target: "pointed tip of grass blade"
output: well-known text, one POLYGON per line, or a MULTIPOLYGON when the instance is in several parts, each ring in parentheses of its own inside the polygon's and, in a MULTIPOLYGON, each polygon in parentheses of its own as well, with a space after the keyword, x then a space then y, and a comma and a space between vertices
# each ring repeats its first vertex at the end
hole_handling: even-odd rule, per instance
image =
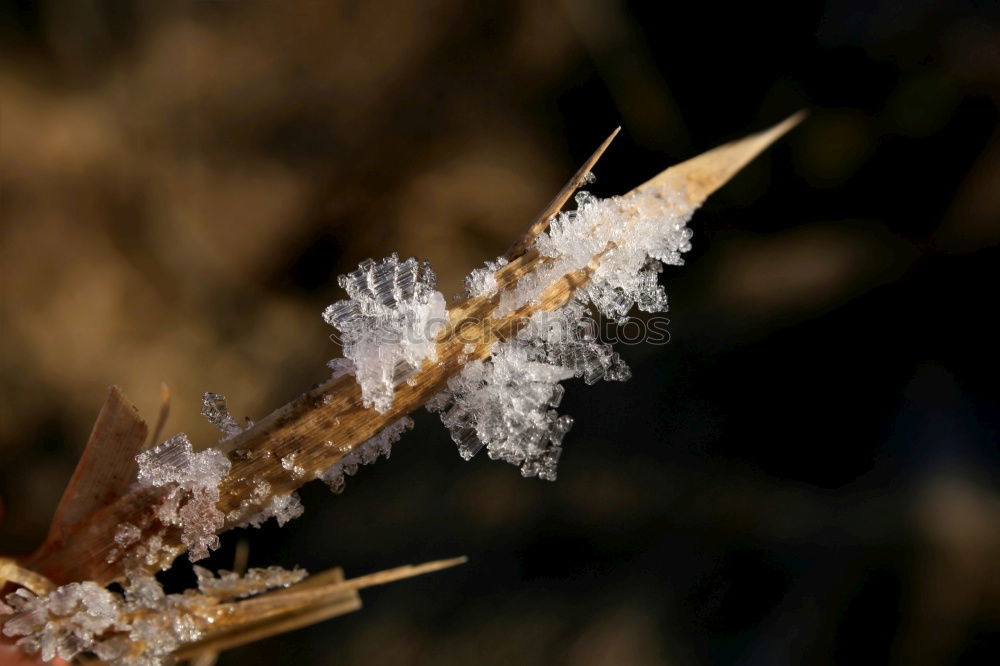
POLYGON ((469 559, 465 556, 439 560, 414 565, 406 565, 347 580, 345 584, 352 584, 357 589, 385 584, 391 582, 438 571, 467 563, 469 559))
POLYGON ((171 393, 169 387, 165 382, 161 382, 160 388, 161 400, 161 405, 156 425, 153 431, 146 448, 150 448, 156 445, 168 419, 170 410, 171 400, 171 393))
POLYGON ((511 247, 504 256, 509 260, 513 260, 527 249, 538 235, 544 231, 548 225, 551 218, 559 212, 578 188, 584 183, 589 173, 622 129, 619 124, 581 166, 530 226, 526 233, 517 241, 511 247))
POLYGON ((691 204, 698 205, 714 192, 725 184, 748 163, 803 120, 808 113, 803 109, 770 128, 715 148, 667 169, 631 192, 636 193, 662 192, 681 189, 691 204))

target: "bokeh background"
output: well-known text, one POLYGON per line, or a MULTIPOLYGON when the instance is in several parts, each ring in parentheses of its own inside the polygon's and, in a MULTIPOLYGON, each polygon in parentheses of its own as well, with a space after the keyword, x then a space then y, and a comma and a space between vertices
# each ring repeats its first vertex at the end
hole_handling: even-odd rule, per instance
POLYGON ((570 385, 562 410, 576 417, 556 484, 521 479, 515 467, 478 459, 464 464, 436 417, 422 412, 389 461, 364 469, 338 498, 315 482, 302 490, 307 514, 286 527, 229 535, 211 565, 228 566, 237 537, 249 538, 251 565, 344 566, 349 574, 458 554, 470 556, 465 567, 365 592, 362 612, 222 655, 221 664, 761 664, 984 664, 1000 656, 1000 523, 996 327, 1000 221, 1000 13, 993 1, 843 0, 773 4, 525 0, 504 3, 410 2, 16 0, 0 8, 0 551, 25 553, 38 543, 110 384, 118 383, 153 421, 163 380, 173 389, 169 428, 209 445, 215 433, 197 414, 202 391, 225 392, 234 412, 258 418, 326 376, 325 361, 338 354, 318 313, 341 295, 335 278, 364 258, 397 253, 430 259, 446 296, 459 292, 463 274, 504 249, 608 132, 620 123, 625 130, 596 169, 598 195, 621 193, 674 162, 808 108, 809 119, 713 198, 695 217, 695 247, 685 268, 667 270, 672 343, 621 348, 635 374, 629 384, 570 385))

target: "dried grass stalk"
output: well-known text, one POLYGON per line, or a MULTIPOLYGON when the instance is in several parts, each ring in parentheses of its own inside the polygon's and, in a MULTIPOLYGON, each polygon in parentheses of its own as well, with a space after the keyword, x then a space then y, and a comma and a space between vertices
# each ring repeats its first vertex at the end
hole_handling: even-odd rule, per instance
MULTIPOLYGON (((225 513, 237 510, 237 518, 227 520, 226 530, 268 502, 271 497, 289 494, 389 424, 423 405, 471 360, 486 358, 493 341, 509 339, 534 311, 555 309, 565 304, 601 261, 599 253, 588 268, 565 275, 551 283, 537 300, 503 316, 493 316, 500 297, 471 298, 449 309, 449 327, 437 339, 437 362, 429 362, 396 391, 392 406, 385 414, 363 407, 360 388, 352 375, 341 376, 312 389, 278 409, 246 431, 220 445, 233 465, 221 484, 218 508, 225 513), (241 502, 251 496, 252 485, 262 480, 270 484, 270 492, 258 506, 240 509, 241 502), (281 464, 281 458, 295 453, 296 465, 305 469, 305 475, 291 475, 281 464), (470 338, 479 341, 471 353, 463 348, 470 338)), ((44 544, 22 564, 59 584, 86 579, 104 584, 123 578, 125 557, 109 560, 117 527, 125 521, 143 530, 138 546, 157 536, 165 546, 162 557, 149 568, 164 568, 183 550, 178 529, 165 527, 156 519, 156 508, 166 494, 163 489, 134 486, 124 489, 128 468, 147 430, 119 389, 112 389, 76 474, 64 498, 52 532, 44 544)), ((632 191, 660 198, 666 207, 669 195, 679 194, 695 207, 732 177, 742 167, 801 120, 802 114, 797 114, 770 129, 714 149, 668 169, 632 191)), ((499 294, 549 261, 530 246, 532 240, 565 203, 615 135, 611 135, 508 253, 509 263, 495 272, 499 294)))

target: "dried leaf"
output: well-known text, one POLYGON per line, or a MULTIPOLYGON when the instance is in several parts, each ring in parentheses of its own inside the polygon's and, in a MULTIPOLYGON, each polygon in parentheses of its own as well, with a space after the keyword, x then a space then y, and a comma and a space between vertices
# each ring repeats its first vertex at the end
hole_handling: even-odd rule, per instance
POLYGON ((135 455, 141 450, 147 436, 147 425, 139 416, 137 409, 117 386, 112 386, 97 419, 80 460, 65 490, 50 527, 47 543, 65 542, 69 537, 90 515, 119 498, 136 479, 135 455))

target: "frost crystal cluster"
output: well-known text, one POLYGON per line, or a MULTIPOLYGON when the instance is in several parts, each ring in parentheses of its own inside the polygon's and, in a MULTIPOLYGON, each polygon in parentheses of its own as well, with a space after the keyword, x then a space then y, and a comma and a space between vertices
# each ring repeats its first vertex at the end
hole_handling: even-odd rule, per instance
POLYGON ((401 262, 394 254, 380 262, 366 260, 353 272, 339 278, 339 285, 346 290, 350 298, 334 303, 324 310, 323 319, 340 331, 344 356, 353 363, 365 406, 385 413, 391 406, 395 388, 407 379, 427 360, 436 360, 435 337, 447 321, 445 298, 435 289, 436 277, 428 264, 411 258, 401 262))
POLYGON ((6 596, 6 614, 10 615, 3 624, 3 635, 19 638, 18 646, 48 662, 56 657, 71 660, 81 653, 93 653, 103 661, 124 666, 155 666, 172 661, 171 654, 183 645, 200 639, 212 622, 211 614, 205 613, 221 601, 242 598, 299 582, 307 575, 303 569, 287 570, 277 567, 249 570, 244 576, 222 570, 217 577, 201 567, 195 567, 199 590, 167 595, 153 575, 143 572, 131 572, 124 586, 124 595, 112 592, 92 582, 72 583, 62 586, 43 596, 37 596, 23 587, 6 596))
MULTIPOLYGON (((554 480, 563 438, 573 420, 554 411, 564 394, 560 381, 576 376, 590 384, 602 379, 625 381, 631 374, 619 356, 596 336, 594 322, 589 315, 591 307, 615 322, 624 323, 633 307, 648 312, 666 311, 666 295, 657 278, 664 264, 682 265, 681 253, 690 250, 691 231, 685 226, 694 209, 679 195, 672 199, 658 194, 638 194, 601 200, 581 191, 576 197, 577 210, 559 214, 533 244, 544 260, 538 269, 521 278, 517 284, 501 294, 496 314, 503 317, 528 304, 536 304, 543 291, 565 275, 586 271, 589 278, 568 303, 555 311, 536 311, 515 338, 494 344, 489 360, 469 363, 427 407, 439 412, 463 458, 469 459, 485 446, 488 456, 520 466, 523 476, 554 480)), ((467 280, 469 295, 491 295, 495 290, 478 268, 467 280)))
POLYGON ((391 446, 400 439, 403 432, 412 428, 414 424, 412 418, 404 417, 385 427, 369 439, 357 446, 319 476, 330 488, 336 494, 343 492, 345 485, 345 476, 353 476, 361 465, 374 463, 380 455, 388 459, 391 452, 391 446))
POLYGON ((254 483, 250 492, 241 502, 239 507, 229 512, 226 517, 231 524, 237 527, 243 527, 252 526, 259 529, 269 518, 274 518, 280 527, 285 525, 289 521, 302 515, 304 508, 297 493, 293 492, 286 495, 274 495, 269 497, 271 490, 271 484, 264 479, 257 479, 254 483))
POLYGON ((181 433, 152 449, 139 454, 136 458, 139 467, 138 480, 141 485, 170 488, 165 501, 158 507, 157 516, 163 524, 178 526, 182 531, 182 541, 188 549, 191 562, 207 557, 209 550, 218 548, 219 540, 217 533, 223 526, 225 515, 215 507, 219 499, 219 483, 230 470, 231 463, 223 453, 213 448, 195 453, 187 436, 181 433))
POLYGON ((572 424, 572 417, 561 416, 553 409, 561 399, 562 389, 558 382, 573 375, 568 369, 546 363, 532 348, 513 344, 499 343, 494 346, 490 360, 470 362, 460 374, 449 381, 446 395, 430 404, 428 408, 440 410, 443 423, 449 428, 463 458, 469 459, 485 446, 490 457, 521 466, 522 474, 554 480, 556 464, 561 452, 561 440, 572 424))
MULTIPOLYGON (((262 510, 252 515, 238 526, 244 527, 249 525, 258 528, 265 522, 274 517, 279 527, 283 527, 288 522, 303 515, 304 509, 298 494, 294 492, 286 495, 274 495, 262 510)), ((270 485, 262 481, 261 484, 265 484, 269 487, 261 494, 265 497, 270 485)))
POLYGON ((123 629, 119 622, 120 604, 118 598, 111 592, 92 582, 71 583, 60 587, 43 597, 38 597, 22 587, 5 598, 13 616, 3 624, 3 633, 7 636, 25 636, 17 642, 20 648, 32 653, 39 653, 43 661, 49 661, 56 657, 71 659, 81 651, 93 650, 99 636, 109 629, 123 629))
MULTIPOLYGON (((227 407, 225 395, 217 393, 207 392, 203 394, 201 414, 213 425, 221 431, 220 441, 225 441, 242 432, 243 428, 239 424, 231 415, 227 407)), ((247 418, 247 427, 253 424, 247 418)))
POLYGON ((623 321, 634 304, 647 313, 666 310, 666 295, 656 281, 663 264, 682 265, 681 254, 689 250, 692 231, 685 226, 694 210, 680 193, 669 196, 639 192, 621 197, 598 199, 586 192, 576 194, 577 210, 561 213, 551 221, 548 231, 539 235, 534 244, 540 254, 550 260, 502 295, 497 315, 508 314, 524 304, 534 302, 544 289, 563 276, 586 268, 597 258, 596 267, 577 297, 592 302, 602 314, 616 321, 623 321))
POLYGON ((251 596, 279 587, 285 587, 300 582, 308 575, 304 569, 297 568, 289 570, 276 566, 264 568, 252 568, 242 575, 229 571, 222 570, 216 575, 202 567, 195 565, 193 568, 197 578, 198 589, 204 595, 218 599, 239 599, 251 596))
POLYGON ((489 360, 470 362, 460 374, 450 380, 447 389, 428 405, 429 410, 440 412, 442 421, 449 429, 462 457, 468 460, 485 446, 489 457, 520 466, 523 476, 555 480, 562 439, 573 423, 572 418, 555 412, 565 392, 561 380, 578 377, 591 384, 601 379, 623 381, 629 378, 629 369, 609 345, 597 341, 592 320, 586 317, 583 303, 573 302, 555 312, 537 311, 514 339, 494 344, 489 360))
POLYGON ((472 271, 465 281, 466 291, 467 295, 474 298, 481 297, 489 297, 495 295, 498 288, 495 272, 504 266, 508 263, 507 258, 501 257, 493 261, 487 261, 485 267, 476 269, 472 271))

